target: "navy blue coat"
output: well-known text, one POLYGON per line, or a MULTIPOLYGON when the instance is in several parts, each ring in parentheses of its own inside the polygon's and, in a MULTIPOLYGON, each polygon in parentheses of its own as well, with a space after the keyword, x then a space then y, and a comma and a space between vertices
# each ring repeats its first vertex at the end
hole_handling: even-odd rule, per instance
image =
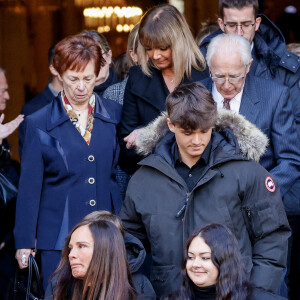
MULTIPOLYGON (((260 160, 260 164, 270 172, 278 181, 283 198, 296 181, 300 181, 300 144, 297 135, 296 127, 292 110, 292 105, 289 99, 288 88, 280 85, 273 81, 255 77, 248 73, 245 83, 239 112, 248 120, 254 124, 266 134, 269 140, 269 145, 266 152, 260 160)), ((212 80, 208 78, 201 82, 211 91, 212 89, 212 80)))
POLYGON ((67 222, 68 231, 86 215, 96 210, 106 210, 118 213, 121 206, 121 198, 118 187, 115 181, 114 170, 118 159, 119 149, 116 136, 116 128, 121 116, 121 105, 113 101, 107 100, 103 101, 100 97, 96 95, 96 103, 94 117, 94 125, 90 144, 89 146, 71 122, 63 106, 59 95, 54 101, 35 113, 27 117, 25 122, 26 132, 23 150, 21 169, 21 175, 16 209, 15 238, 16 248, 35 248, 35 239, 37 239, 37 249, 48 250, 54 250, 63 221, 67 222), (65 212, 68 216, 67 220, 63 217, 65 212), (66 211, 64 211, 66 203, 68 203, 66 211))
MULTIPOLYGON (((49 88, 48 84, 47 86, 43 91, 28 102, 22 107, 21 114, 25 114, 25 117, 44 107, 55 99, 55 97, 49 88)), ((25 122, 22 122, 19 127, 19 151, 20 157, 21 157, 24 140, 25 134, 25 122)))
MULTIPOLYGON (((129 173, 133 173, 138 168, 136 164, 142 158, 136 154, 134 150, 126 150, 126 143, 122 140, 135 129, 142 127, 146 125, 157 117, 161 112, 166 110, 165 102, 166 98, 169 94, 169 91, 164 81, 161 71, 155 68, 152 69, 152 76, 150 77, 144 74, 139 66, 135 66, 130 69, 128 80, 125 89, 122 116, 119 131, 119 141, 121 149, 120 159, 119 163, 122 169, 129 173)), ((205 78, 205 74, 202 72, 192 68, 191 79, 185 77, 183 81, 186 83, 198 81, 205 78)))

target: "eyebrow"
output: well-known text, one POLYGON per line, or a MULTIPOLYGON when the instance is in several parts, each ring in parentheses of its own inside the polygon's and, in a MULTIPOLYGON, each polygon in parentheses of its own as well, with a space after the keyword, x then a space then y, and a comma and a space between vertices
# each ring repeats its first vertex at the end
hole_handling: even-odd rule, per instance
MULTIPOLYGON (((230 77, 231 76, 237 76, 242 74, 242 72, 239 72, 237 73, 227 75, 230 77)), ((223 74, 215 72, 215 75, 218 76, 226 76, 223 74)))
MULTIPOLYGON (((79 241, 75 243, 76 245, 81 244, 86 244, 91 245, 91 243, 84 241, 79 241)), ((70 244, 69 242, 69 246, 72 246, 71 242, 70 244)))
MULTIPOLYGON (((197 253, 201 255, 204 254, 211 254, 211 252, 200 252, 202 253, 197 253)), ((192 254, 195 255, 195 253, 188 251, 188 254, 192 254)))

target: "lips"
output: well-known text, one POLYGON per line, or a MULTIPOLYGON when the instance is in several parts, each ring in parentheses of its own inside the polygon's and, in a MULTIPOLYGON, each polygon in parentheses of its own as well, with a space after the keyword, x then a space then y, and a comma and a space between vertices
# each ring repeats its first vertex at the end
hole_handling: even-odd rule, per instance
POLYGON ((78 268, 76 267, 80 267, 83 265, 76 263, 72 264, 70 264, 71 269, 78 268))

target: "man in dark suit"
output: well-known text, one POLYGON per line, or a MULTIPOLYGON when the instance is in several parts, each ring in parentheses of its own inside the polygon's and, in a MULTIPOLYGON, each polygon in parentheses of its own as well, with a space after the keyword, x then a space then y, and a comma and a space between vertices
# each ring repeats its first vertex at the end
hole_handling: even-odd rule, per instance
MULTIPOLYGON (((52 65, 55 47, 55 45, 49 49, 48 53, 48 57, 49 69, 51 74, 51 78, 48 84, 44 90, 39 94, 24 105, 20 113, 27 116, 37 111, 51 102, 58 94, 63 88, 61 83, 58 77, 58 73, 52 65)), ((19 153, 21 157, 25 133, 25 125, 26 124, 22 123, 19 128, 19 153)))
POLYGON ((206 58, 210 73, 210 78, 203 81, 206 86, 212 93, 218 108, 227 108, 243 115, 250 121, 263 131, 269 137, 269 145, 266 152, 260 160, 260 164, 264 167, 278 180, 281 191, 283 197, 300 177, 300 150, 291 103, 289 97, 288 88, 271 81, 256 77, 249 73, 252 61, 250 44, 248 40, 238 35, 232 34, 222 34, 214 38, 209 45, 206 58))

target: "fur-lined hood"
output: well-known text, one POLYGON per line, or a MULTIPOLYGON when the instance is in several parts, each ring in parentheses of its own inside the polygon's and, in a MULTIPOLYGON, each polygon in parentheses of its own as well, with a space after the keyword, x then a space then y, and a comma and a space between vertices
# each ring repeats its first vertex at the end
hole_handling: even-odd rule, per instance
MULTIPOLYGON (((268 139, 266 135, 252 123, 245 119, 242 115, 233 113, 232 111, 224 110, 223 109, 218 111, 218 119, 214 130, 219 132, 227 128, 231 129, 236 137, 242 154, 248 159, 251 159, 257 162, 261 159, 260 158, 265 152, 268 145, 268 139)), ((154 120, 145 127, 140 130, 136 140, 136 152, 141 155, 145 156, 150 154, 157 144, 169 131, 167 124, 167 113, 162 111, 161 115, 154 120)))

